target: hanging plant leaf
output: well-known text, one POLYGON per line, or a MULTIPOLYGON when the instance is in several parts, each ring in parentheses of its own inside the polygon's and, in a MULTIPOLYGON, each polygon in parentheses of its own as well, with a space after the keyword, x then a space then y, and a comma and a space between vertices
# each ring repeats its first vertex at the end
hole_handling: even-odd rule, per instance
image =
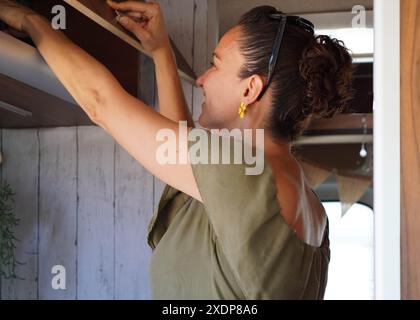
POLYGON ((8 183, 2 180, 0 183, 0 276, 5 279, 14 278, 18 278, 15 272, 15 267, 20 264, 15 258, 14 251, 17 240, 14 233, 14 228, 18 225, 19 221, 14 214, 13 208, 14 200, 13 198, 14 194, 12 189, 8 183))

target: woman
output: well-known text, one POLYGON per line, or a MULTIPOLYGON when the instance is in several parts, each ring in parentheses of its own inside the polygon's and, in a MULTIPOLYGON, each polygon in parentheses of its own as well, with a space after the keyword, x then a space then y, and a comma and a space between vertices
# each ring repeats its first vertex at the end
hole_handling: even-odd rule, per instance
MULTIPOLYGON (((197 79, 197 85, 203 89, 205 99, 199 121, 202 126, 211 129, 264 130, 263 145, 251 145, 257 149, 263 148, 264 169, 260 175, 246 175, 243 164, 198 163, 191 160, 192 142, 178 132, 178 121, 187 121, 189 133, 197 130, 211 140, 216 134, 204 129, 195 129, 181 87, 163 18, 158 4, 130 1, 119 3, 107 2, 113 9, 127 13, 119 20, 120 24, 135 35, 154 59, 159 97, 160 114, 125 91, 106 68, 68 40, 63 34, 52 29, 49 22, 35 13, 8 0, 0 0, 0 19, 14 28, 28 33, 46 61, 62 83, 91 119, 110 134, 149 171, 167 184, 157 209, 150 223, 148 242, 154 250, 151 266, 153 298, 174 299, 322 299, 325 291, 329 259, 328 221, 322 204, 308 185, 301 168, 291 153, 291 143, 299 134, 307 121, 314 116, 331 116, 344 108, 352 96, 351 83, 352 69, 351 58, 340 42, 325 36, 314 37, 312 23, 297 17, 287 17, 273 7, 263 6, 252 9, 241 18, 238 24, 224 35, 215 50, 212 66, 197 79), (180 145, 186 144, 190 152, 188 161, 162 165, 155 157, 161 144, 156 138, 160 129, 171 129, 180 145)), ((204 139, 198 142, 200 149, 210 153, 215 152, 204 139)))

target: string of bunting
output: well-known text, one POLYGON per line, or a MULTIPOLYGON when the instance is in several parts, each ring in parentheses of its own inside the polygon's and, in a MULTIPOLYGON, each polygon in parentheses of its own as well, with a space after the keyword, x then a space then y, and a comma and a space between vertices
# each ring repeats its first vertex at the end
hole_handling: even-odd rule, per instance
POLYGON ((338 186, 338 192, 342 210, 342 218, 354 204, 358 202, 372 184, 372 178, 365 175, 353 174, 346 172, 341 172, 333 168, 328 168, 318 164, 313 163, 305 159, 299 158, 300 164, 305 174, 307 180, 312 189, 315 189, 323 183, 332 175, 334 175, 338 186))

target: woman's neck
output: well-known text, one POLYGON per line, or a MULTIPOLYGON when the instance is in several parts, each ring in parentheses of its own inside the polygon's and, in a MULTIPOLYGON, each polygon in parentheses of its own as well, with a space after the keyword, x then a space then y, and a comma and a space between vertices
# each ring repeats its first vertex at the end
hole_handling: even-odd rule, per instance
POLYGON ((278 139, 274 139, 268 132, 267 130, 264 130, 264 152, 267 157, 272 158, 279 158, 290 157, 291 155, 291 144, 285 141, 279 141, 278 139))

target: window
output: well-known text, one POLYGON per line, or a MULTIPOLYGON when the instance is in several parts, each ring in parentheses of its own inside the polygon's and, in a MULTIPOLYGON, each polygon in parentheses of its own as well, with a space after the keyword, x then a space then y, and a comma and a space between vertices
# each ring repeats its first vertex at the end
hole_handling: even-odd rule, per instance
POLYGON ((338 29, 317 29, 315 34, 325 35, 342 40, 347 48, 350 49, 352 54, 356 55, 370 55, 373 59, 374 45, 373 28, 340 28, 338 29))
POLYGON ((325 300, 358 299, 362 300, 369 299, 374 299, 374 240, 373 236, 374 228, 373 209, 361 204, 355 204, 341 219, 341 206, 340 202, 323 202, 329 219, 329 232, 331 256, 329 268, 328 281, 325 296, 325 300))
POLYGON ((343 41, 346 47, 351 50, 354 63, 373 62, 374 43, 373 10, 369 9, 365 11, 365 15, 363 19, 358 19, 354 20, 356 16, 352 11, 330 12, 307 14, 300 15, 312 22, 315 26, 315 31, 316 35, 328 35, 343 41), (352 25, 354 21, 356 24, 352 25))

